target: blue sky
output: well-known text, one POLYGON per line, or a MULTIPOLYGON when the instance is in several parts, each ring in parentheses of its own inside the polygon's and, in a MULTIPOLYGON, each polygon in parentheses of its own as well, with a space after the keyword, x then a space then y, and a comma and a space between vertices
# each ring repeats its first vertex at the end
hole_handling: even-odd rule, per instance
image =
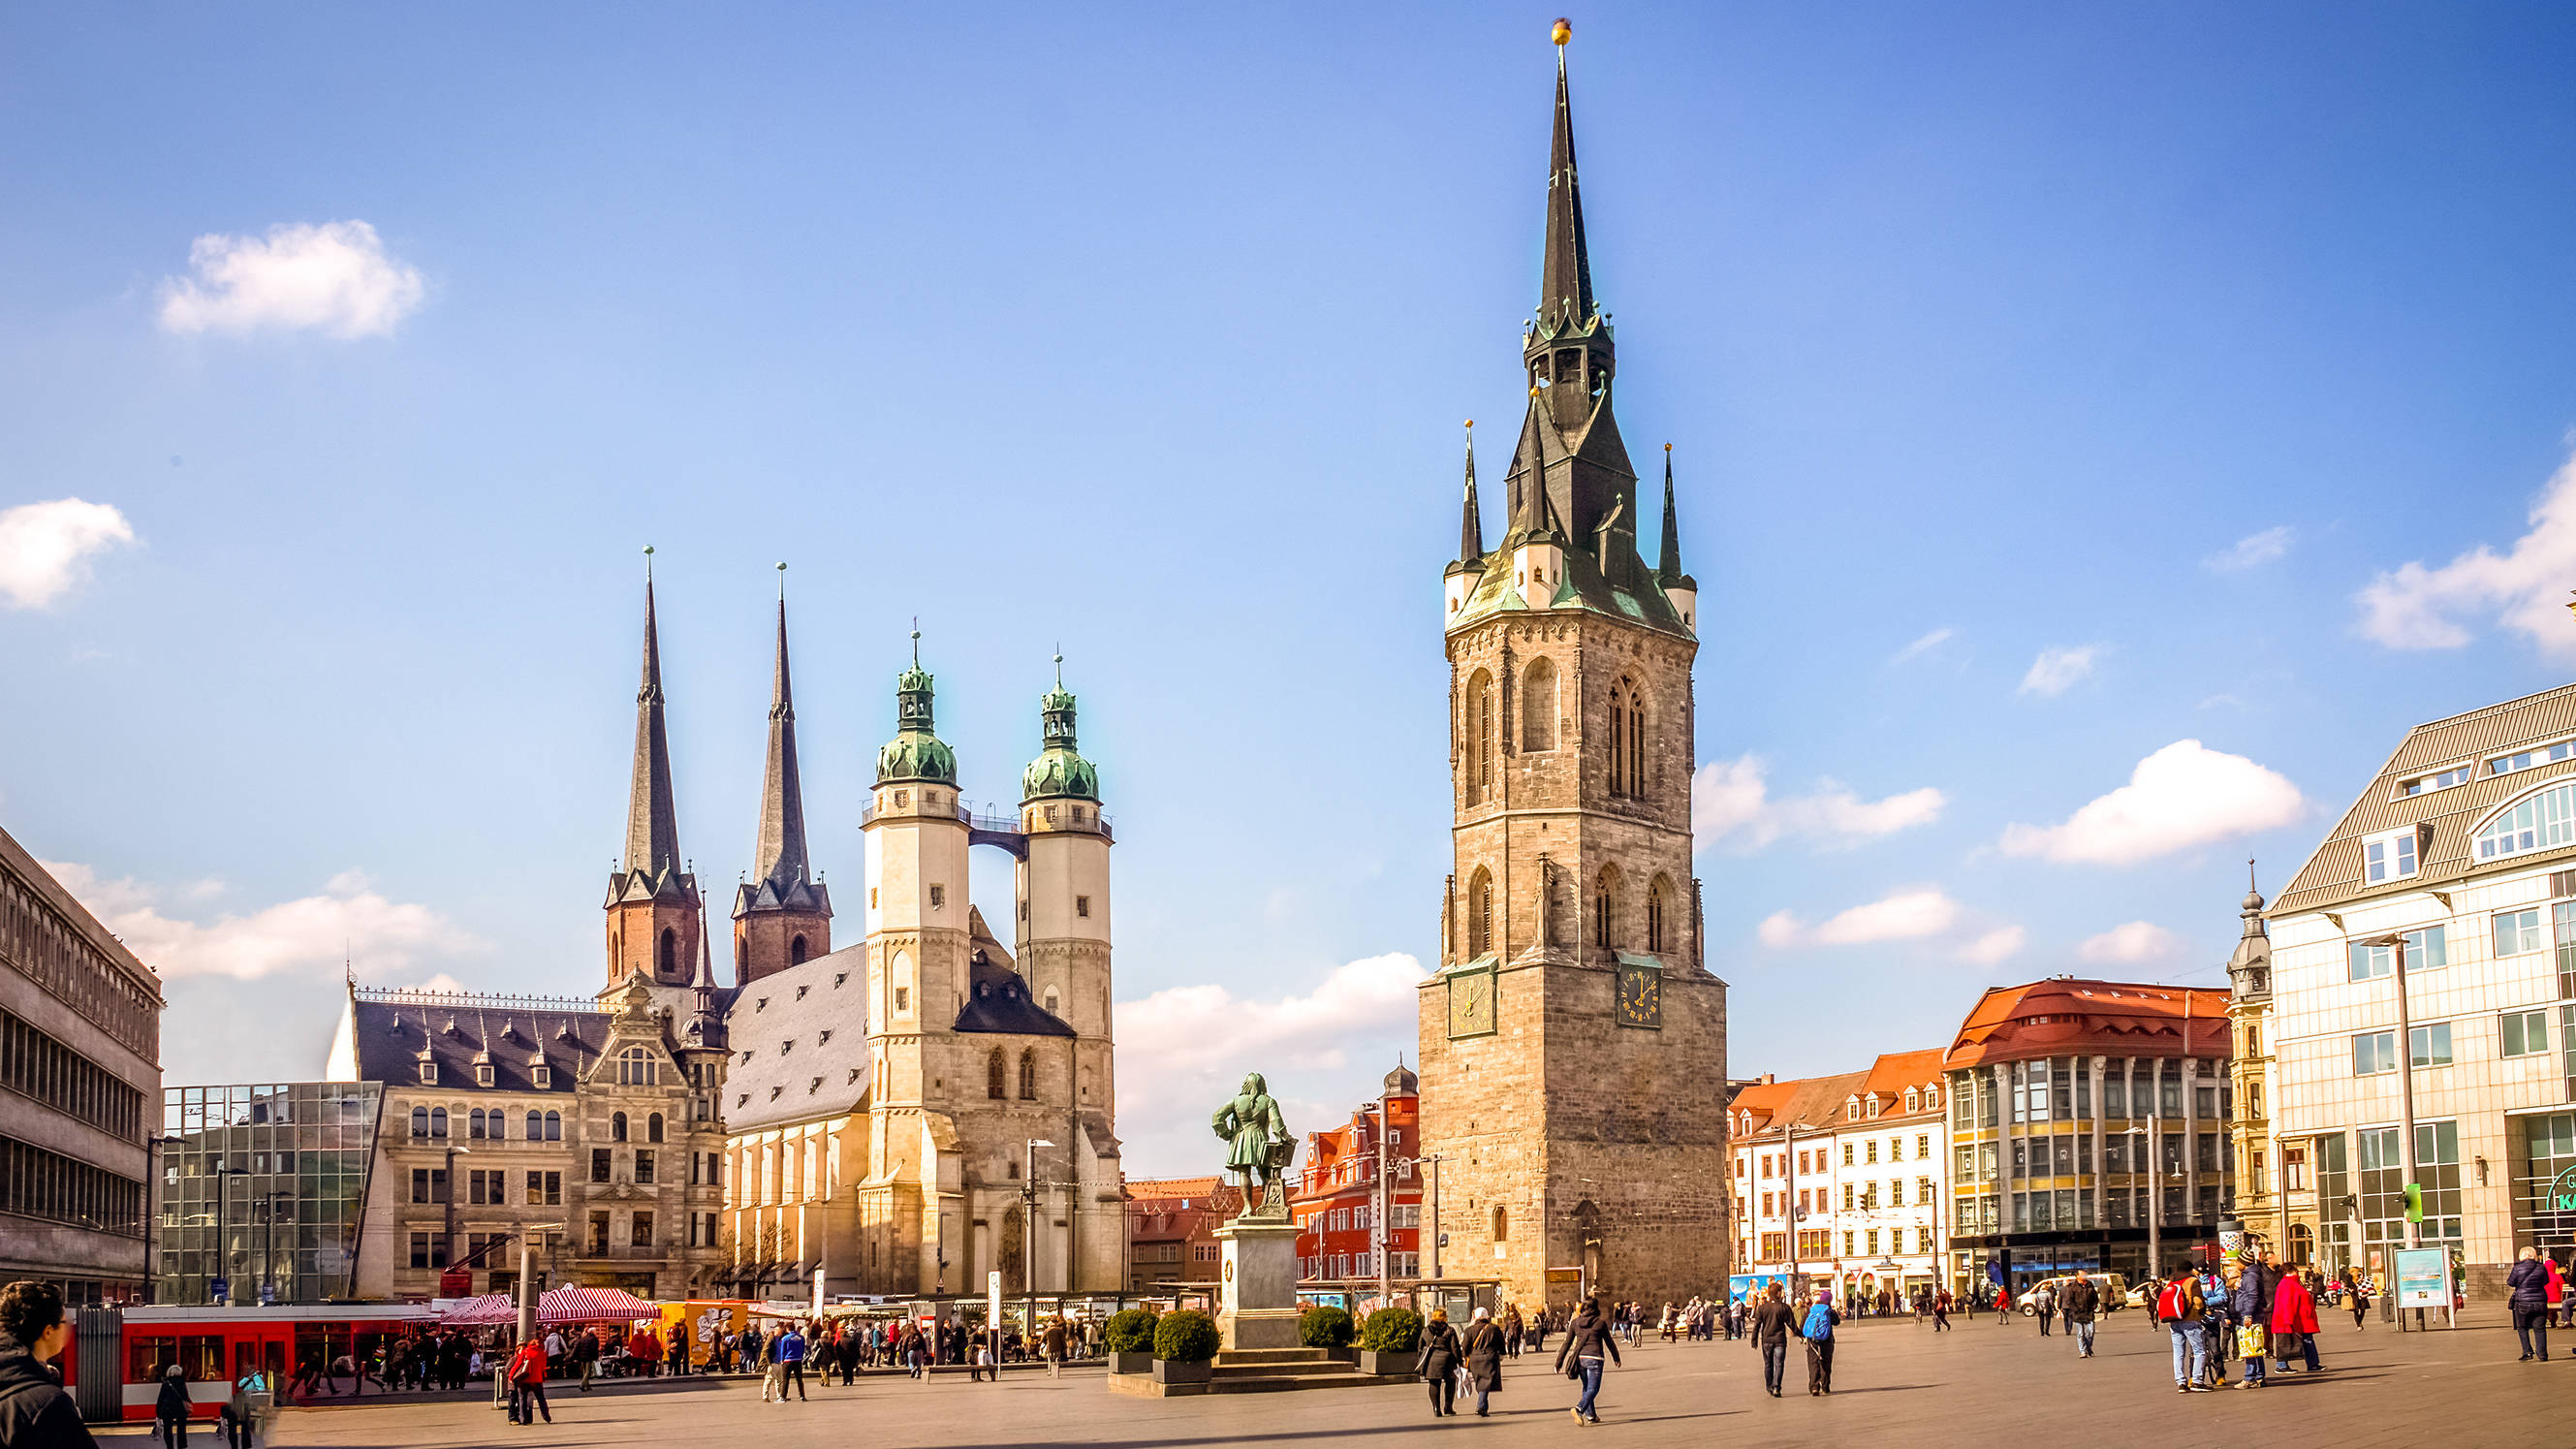
MULTIPOLYGON (((172 1082, 287 1077, 319 1070, 346 939, 363 979, 588 992, 601 978, 597 900, 622 827, 644 543, 657 545, 682 840, 718 899, 750 855, 776 562, 789 561, 809 810, 826 874, 859 871, 857 815, 914 615, 971 797, 1009 798, 1059 641, 1116 822, 1122 1101, 1134 1173, 1195 1170, 1197 1098, 1249 1065, 1273 1072, 1309 1126, 1346 1111, 1412 1036, 1406 980, 1434 956, 1448 821, 1438 583, 1454 544, 1460 419, 1484 419, 1497 465, 1518 411, 1517 326, 1534 293, 1550 78, 1545 15, 1484 7, 1151 13, 568 6, 387 11, 15 9, 0 31, 0 817, 170 975, 172 1082)), ((1620 421, 1639 457, 1675 443, 1687 564, 1703 585, 1697 750, 1711 967, 1733 982, 1734 1071, 1824 1072, 1939 1040, 1984 984, 2065 971, 2216 981, 2249 854, 2277 887, 2411 723, 2565 682, 2576 653, 2576 482, 2563 473, 2576 420, 2573 15, 2559 7, 1617 7, 1577 14, 1571 58, 1596 283, 1621 327, 1620 421)))

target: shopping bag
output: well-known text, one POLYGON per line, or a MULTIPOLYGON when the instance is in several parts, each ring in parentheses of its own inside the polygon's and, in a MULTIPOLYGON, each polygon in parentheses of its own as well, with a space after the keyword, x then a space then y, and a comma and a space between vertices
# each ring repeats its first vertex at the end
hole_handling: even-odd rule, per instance
POLYGON ((2237 1356, 2241 1358, 2261 1358, 2267 1349, 2267 1332, 2261 1325, 2247 1324, 2238 1331, 2239 1347, 2237 1356))

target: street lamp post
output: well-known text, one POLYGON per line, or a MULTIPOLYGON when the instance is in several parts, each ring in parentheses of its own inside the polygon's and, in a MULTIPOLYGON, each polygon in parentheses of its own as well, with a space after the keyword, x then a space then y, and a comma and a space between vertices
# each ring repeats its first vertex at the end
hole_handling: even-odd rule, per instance
POLYGON ((1026 1160, 1023 1179, 1024 1239, 1023 1285, 1024 1291, 1024 1344, 1034 1339, 1036 1332, 1034 1312, 1036 1261, 1037 1183, 1035 1168, 1035 1151, 1041 1147, 1053 1148, 1056 1144, 1044 1139, 1028 1139, 1025 1144, 1026 1160))
MULTIPOLYGON (((2412 1055, 2411 1017, 2406 988, 2407 942, 2403 933, 2390 933, 2364 943, 2370 946, 2392 948, 2398 1024, 2397 1041, 2400 1074, 2401 1140, 2400 1146, 2402 1181, 2407 1188, 2417 1186, 2416 1133, 2412 1084, 2412 1055)), ((2418 1214, 2407 1214, 2406 1240, 2409 1250, 2421 1247, 2421 1226, 2418 1214)))
POLYGON ((537 1307, 532 1290, 532 1234, 564 1228, 565 1223, 555 1222, 522 1225, 519 1231, 520 1243, 520 1257, 518 1289, 517 1342, 523 1344, 534 1337, 537 1307))
POLYGON ((1377 1123, 1376 1190, 1373 1218, 1374 1234, 1373 1240, 1378 1280, 1378 1301, 1382 1306, 1391 1300, 1391 1259, 1392 1230, 1390 1222, 1393 1194, 1389 1169, 1392 1080, 1382 1087, 1377 1123))
POLYGON ((228 1188, 230 1179, 237 1176, 248 1176, 248 1170, 226 1166, 217 1170, 218 1196, 218 1208, 216 1218, 217 1277, 225 1283, 225 1297, 228 1301, 232 1296, 230 1279, 232 1275, 228 1206, 228 1188))
MULTIPOLYGON (((1440 1224, 1439 1164, 1446 1159, 1443 1154, 1428 1154, 1416 1159, 1429 1167, 1429 1205, 1427 1235, 1429 1250, 1427 1278, 1436 1283, 1441 1277, 1440 1250, 1442 1239, 1440 1224)), ((1426 1230, 1418 1229, 1418 1240, 1425 1240, 1426 1230)))

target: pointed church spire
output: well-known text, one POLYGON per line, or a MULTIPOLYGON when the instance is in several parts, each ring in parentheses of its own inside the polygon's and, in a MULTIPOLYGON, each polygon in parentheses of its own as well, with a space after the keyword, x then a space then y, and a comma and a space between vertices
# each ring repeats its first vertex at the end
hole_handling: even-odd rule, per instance
POLYGON ((1672 445, 1667 442, 1664 446, 1665 466, 1663 509, 1658 567, 1656 574, 1658 584, 1668 589, 1685 580, 1681 565, 1672 460, 1672 445))
POLYGON ((664 698, 658 654, 657 624, 651 566, 652 547, 647 546, 647 603, 627 836, 623 866, 626 872, 645 872, 658 884, 666 877, 675 881, 683 871, 676 831, 674 799, 664 713, 664 698))
POLYGON ((2245 938, 2268 937, 2268 931, 2263 914, 2266 903, 2256 884, 2254 871, 2255 861, 2249 857, 2249 891, 2241 903, 2240 914, 2244 923, 2242 933, 2245 938))
POLYGON ((1465 476, 1461 547, 1458 563, 1466 565, 1476 564, 1482 557, 1480 502, 1478 498, 1473 447, 1473 420, 1466 420, 1465 476))
POLYGON ((1560 19, 1554 32, 1558 57, 1542 283, 1537 312, 1542 326, 1553 332, 1584 324, 1595 315, 1596 307, 1589 270, 1570 109, 1570 95, 1564 49, 1571 28, 1560 19))
POLYGON ((784 590, 785 563, 779 563, 781 587, 777 618, 773 698, 769 714, 767 756, 760 823, 753 867, 756 877, 782 894, 806 880, 810 871, 795 733, 784 590))

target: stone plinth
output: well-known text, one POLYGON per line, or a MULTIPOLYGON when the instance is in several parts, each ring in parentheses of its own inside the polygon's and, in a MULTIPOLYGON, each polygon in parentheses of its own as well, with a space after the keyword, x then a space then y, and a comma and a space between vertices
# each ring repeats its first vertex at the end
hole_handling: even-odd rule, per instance
POLYGON ((1225 1351, 1299 1348, 1298 1264, 1295 1252, 1297 1229, 1293 1221, 1261 1218, 1239 1218, 1214 1231, 1221 1248, 1221 1287, 1216 1319, 1225 1351))

